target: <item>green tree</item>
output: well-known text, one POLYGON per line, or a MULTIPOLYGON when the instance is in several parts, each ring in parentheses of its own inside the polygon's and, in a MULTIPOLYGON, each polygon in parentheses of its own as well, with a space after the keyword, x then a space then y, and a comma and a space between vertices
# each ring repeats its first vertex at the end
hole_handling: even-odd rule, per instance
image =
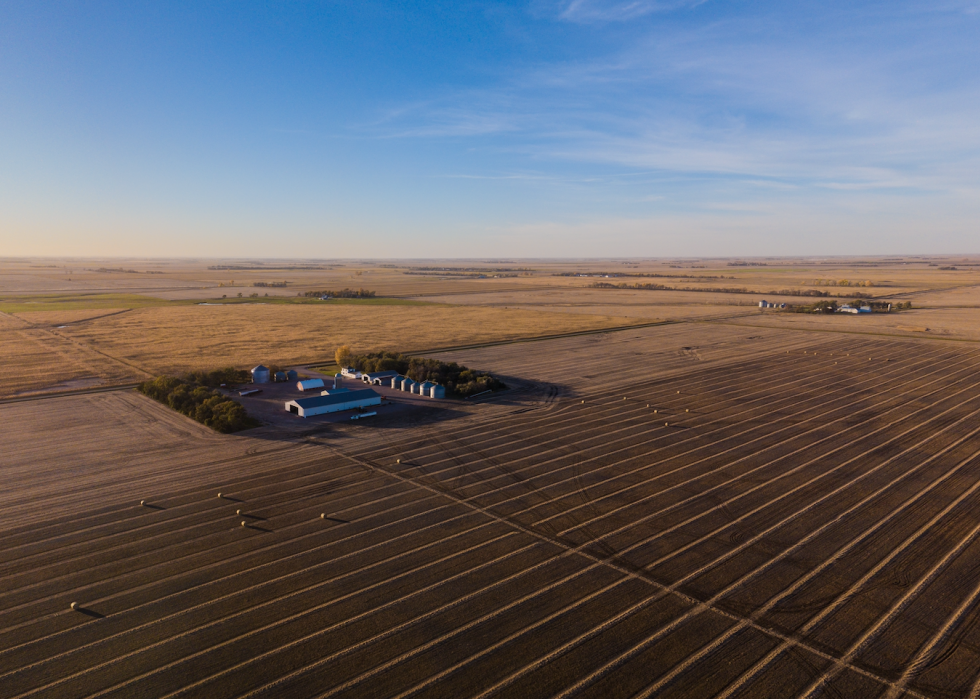
POLYGON ((346 345, 339 346, 335 353, 335 361, 338 366, 342 368, 350 365, 352 357, 352 353, 350 347, 346 345))

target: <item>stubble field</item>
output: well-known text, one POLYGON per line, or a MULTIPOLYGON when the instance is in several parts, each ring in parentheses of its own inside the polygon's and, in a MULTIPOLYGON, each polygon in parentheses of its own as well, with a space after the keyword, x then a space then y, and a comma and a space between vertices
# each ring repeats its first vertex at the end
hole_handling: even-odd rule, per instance
POLYGON ((676 325, 445 354, 523 381, 519 389, 418 420, 285 433, 265 428, 229 438, 208 433, 136 395, 82 396, 0 406, 0 417, 15 428, 5 461, 0 570, 0 684, 6 696, 549 696, 872 696, 966 697, 980 694, 978 609, 980 544, 980 351, 967 344, 804 333, 784 329, 676 325), (35 421, 67 426, 69 441, 39 445, 25 426, 35 421), (60 488, 58 463, 79 465, 77 489, 60 488), (139 416, 124 432, 109 434, 125 411, 139 416))

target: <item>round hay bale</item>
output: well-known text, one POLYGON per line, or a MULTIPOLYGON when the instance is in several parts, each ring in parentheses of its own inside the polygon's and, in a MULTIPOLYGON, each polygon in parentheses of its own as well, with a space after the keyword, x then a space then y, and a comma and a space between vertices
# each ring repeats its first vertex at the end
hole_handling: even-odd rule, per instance
POLYGON ((73 602, 70 604, 70 608, 73 610, 74 610, 78 607, 77 602, 73 602))
POLYGON ((247 527, 247 522, 243 520, 242 522, 241 520, 241 526, 243 527, 247 527))
POLYGON ((237 509, 239 510, 236 510, 236 515, 241 515, 242 513, 241 509, 237 509))
POLYGON ((689 413, 689 409, 685 409, 685 412, 688 413, 689 413))
POLYGON ((321 519, 325 519, 326 517, 325 513, 321 513, 320 517, 321 519))
POLYGON ((400 459, 396 459, 396 463, 399 464, 401 463, 401 459, 399 458, 400 459))
POLYGON ((665 427, 669 426, 669 423, 665 422, 665 427))
POLYGON ((145 500, 141 500, 140 503, 141 506, 145 506, 145 500))
POLYGON ((217 496, 220 500, 222 498, 222 494, 220 491, 217 495, 217 496))

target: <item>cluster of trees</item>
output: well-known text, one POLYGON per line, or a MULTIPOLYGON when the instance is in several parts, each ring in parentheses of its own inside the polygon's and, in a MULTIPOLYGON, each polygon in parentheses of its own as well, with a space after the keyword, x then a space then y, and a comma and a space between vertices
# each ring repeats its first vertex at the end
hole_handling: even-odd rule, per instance
POLYGON ((618 278, 622 277, 627 278, 654 278, 685 279, 689 278, 694 279, 736 279, 736 276, 712 275, 684 274, 670 274, 627 272, 559 272, 551 275, 557 277, 603 277, 618 278))
POLYGON ((318 298, 326 296, 336 298, 375 298, 376 292, 371 290, 361 289, 354 290, 354 289, 345 288, 338 291, 327 290, 319 291, 307 291, 304 295, 311 298, 318 298))
POLYGON ((864 281, 851 281, 846 279, 836 280, 815 279, 813 280, 803 280, 800 285, 807 286, 835 286, 850 287, 854 286, 859 287, 874 287, 875 285, 872 281, 868 280, 864 281))
POLYGON ((658 283, 625 283, 615 284, 607 282, 594 282, 588 286, 595 288, 625 289, 648 290, 665 290, 699 292, 730 293, 748 294, 749 293, 756 294, 760 292, 750 290, 743 288, 719 288, 697 287, 687 287, 669 286, 658 283))
MULTIPOLYGON (((829 292, 811 289, 802 290, 795 289, 772 290, 765 292, 743 288, 702 287, 670 286, 658 283, 622 283, 616 284, 608 282, 595 282, 589 285, 592 288, 651 290, 662 290, 692 292, 723 293, 734 294, 767 294, 783 296, 814 297, 828 297, 833 296, 829 292)), ((851 295, 860 298, 871 298, 871 295, 858 292, 851 295)))
POLYGON ((408 270, 401 272, 406 275, 433 276, 455 277, 481 279, 490 277, 497 278, 508 278, 517 277, 519 274, 509 273, 493 273, 471 272, 450 271, 428 272, 408 270))
POLYGON ((504 383, 489 373, 475 371, 454 362, 445 363, 439 360, 419 357, 409 357, 399 353, 385 351, 360 355, 353 354, 348 346, 342 346, 335 352, 335 360, 339 367, 352 367, 363 372, 396 371, 418 382, 430 381, 444 386, 448 395, 465 397, 490 390, 501 390, 507 388, 504 383))
MULTIPOLYGON (((209 387, 191 380, 168 376, 162 376, 139 384, 138 390, 153 399, 221 433, 230 433, 258 426, 259 422, 249 416, 243 406, 209 387)), ((205 375, 209 381, 217 380, 209 375, 215 372, 210 372, 205 375)))
POLYGON ((283 288, 287 287, 288 283, 287 281, 283 281, 279 282, 255 282, 251 285, 254 287, 283 288))
POLYGON ((209 387, 216 388, 222 385, 235 385, 251 382, 251 372, 245 369, 239 369, 231 367, 221 369, 194 371, 185 375, 184 379, 189 382, 209 387))

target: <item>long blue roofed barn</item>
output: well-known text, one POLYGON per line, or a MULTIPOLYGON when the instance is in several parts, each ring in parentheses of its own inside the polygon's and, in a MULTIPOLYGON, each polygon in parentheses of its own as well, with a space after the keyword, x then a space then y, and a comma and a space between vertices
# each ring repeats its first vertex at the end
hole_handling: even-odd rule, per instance
POLYGON ((381 396, 373 390, 367 388, 358 390, 346 390, 339 392, 330 392, 330 394, 292 400, 285 403, 285 409, 302 417, 308 417, 320 414, 336 412, 381 404, 381 396))

